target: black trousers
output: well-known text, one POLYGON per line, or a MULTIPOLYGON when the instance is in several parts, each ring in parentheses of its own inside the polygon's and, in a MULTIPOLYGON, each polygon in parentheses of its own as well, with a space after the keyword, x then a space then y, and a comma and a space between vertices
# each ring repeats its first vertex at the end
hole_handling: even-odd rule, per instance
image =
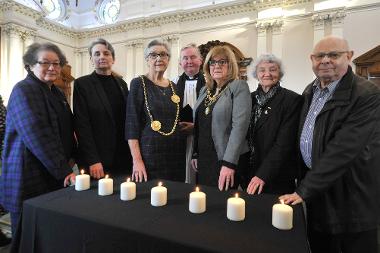
POLYGON ((308 235, 311 251, 313 253, 374 253, 378 253, 377 244, 377 229, 354 233, 330 234, 314 230, 309 227, 308 231, 308 235))

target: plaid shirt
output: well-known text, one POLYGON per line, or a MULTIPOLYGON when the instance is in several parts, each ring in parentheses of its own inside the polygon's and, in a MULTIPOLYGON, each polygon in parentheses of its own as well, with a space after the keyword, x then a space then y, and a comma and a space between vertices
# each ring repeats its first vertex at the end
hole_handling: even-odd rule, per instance
MULTIPOLYGON (((63 186, 63 178, 72 172, 66 159, 60 138, 58 121, 56 113, 50 105, 48 99, 49 87, 30 74, 25 79, 15 85, 11 94, 8 105, 8 110, 6 118, 6 130, 5 134, 3 155, 2 174, 0 178, 0 202, 7 211, 14 212, 20 212, 23 200, 51 191, 63 186)), ((52 88, 57 89, 53 85, 52 88)))
POLYGON ((319 79, 316 79, 313 85, 313 97, 310 106, 302 131, 300 141, 300 148, 302 156, 306 166, 311 169, 312 161, 311 156, 312 158, 312 147, 314 128, 315 122, 318 115, 321 111, 325 104, 332 96, 336 88, 336 87, 340 80, 336 80, 328 85, 323 89, 321 89, 319 79))

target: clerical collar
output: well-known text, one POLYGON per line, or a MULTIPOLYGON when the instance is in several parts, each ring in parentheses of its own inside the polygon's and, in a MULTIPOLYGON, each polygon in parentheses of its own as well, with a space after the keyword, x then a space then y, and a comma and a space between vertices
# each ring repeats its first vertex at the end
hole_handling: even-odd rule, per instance
POLYGON ((191 77, 186 74, 185 75, 186 80, 197 80, 199 76, 199 73, 197 73, 197 74, 192 77, 191 77))

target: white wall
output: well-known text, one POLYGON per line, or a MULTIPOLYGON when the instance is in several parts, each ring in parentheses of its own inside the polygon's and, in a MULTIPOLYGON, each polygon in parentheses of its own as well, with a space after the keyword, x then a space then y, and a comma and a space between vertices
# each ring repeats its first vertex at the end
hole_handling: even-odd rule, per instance
MULTIPOLYGON (((201 44, 211 40, 217 40, 229 42, 236 46, 248 57, 256 58, 258 53, 267 51, 276 53, 283 61, 285 69, 285 75, 282 82, 284 86, 297 92, 301 93, 306 85, 314 78, 311 67, 309 56, 314 44, 321 36, 331 34, 343 34, 355 52, 356 57, 380 44, 380 35, 378 31, 380 12, 380 1, 371 0, 361 1, 349 1, 350 6, 328 9, 314 11, 316 4, 327 1, 316 0, 311 2, 284 7, 284 11, 296 13, 289 16, 284 15, 271 18, 257 19, 259 11, 265 10, 250 6, 237 8, 232 11, 228 9, 218 9, 212 12, 200 10, 192 16, 174 16, 140 19, 135 21, 136 27, 117 25, 78 32, 67 30, 45 23, 38 22, 38 14, 32 14, 17 23, 35 31, 34 41, 51 41, 59 45, 65 53, 72 68, 73 76, 78 77, 92 72, 92 65, 89 61, 87 46, 98 37, 103 37, 112 43, 116 51, 116 61, 113 69, 123 76, 128 83, 135 76, 146 73, 146 64, 143 58, 143 49, 149 41, 155 38, 162 38, 168 41, 172 48, 172 59, 166 74, 167 78, 173 78, 181 72, 178 64, 179 48, 191 42, 201 44)), ((10 90, 14 84, 15 78, 10 82, 9 73, 4 71, 5 67, 9 67, 11 56, 5 57, 11 50, 11 46, 1 45, 1 58, 0 93, 7 99, 10 90)), ((18 11, 13 9, 11 13, 2 13, 0 7, 0 25, 16 22, 13 14, 18 11)), ((255 89, 255 82, 250 78, 251 89, 255 89)), ((2 33, 2 41, 7 40, 2 33)), ((23 76, 19 74, 18 78, 22 80, 23 76)))

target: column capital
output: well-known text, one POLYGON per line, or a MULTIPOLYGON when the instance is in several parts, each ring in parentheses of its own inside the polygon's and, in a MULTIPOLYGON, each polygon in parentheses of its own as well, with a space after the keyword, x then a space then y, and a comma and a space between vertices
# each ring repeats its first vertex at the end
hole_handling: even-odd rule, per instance
POLYGON ((1 26, 1 27, 5 34, 6 34, 9 36, 17 36, 24 41, 28 39, 29 38, 34 38, 37 34, 36 30, 13 23, 8 23, 1 26))
POLYGON ((262 33, 266 31, 271 30, 275 32, 282 32, 283 24, 284 26, 284 21, 281 19, 272 19, 268 20, 261 20, 256 23, 256 27, 259 33, 262 33))

